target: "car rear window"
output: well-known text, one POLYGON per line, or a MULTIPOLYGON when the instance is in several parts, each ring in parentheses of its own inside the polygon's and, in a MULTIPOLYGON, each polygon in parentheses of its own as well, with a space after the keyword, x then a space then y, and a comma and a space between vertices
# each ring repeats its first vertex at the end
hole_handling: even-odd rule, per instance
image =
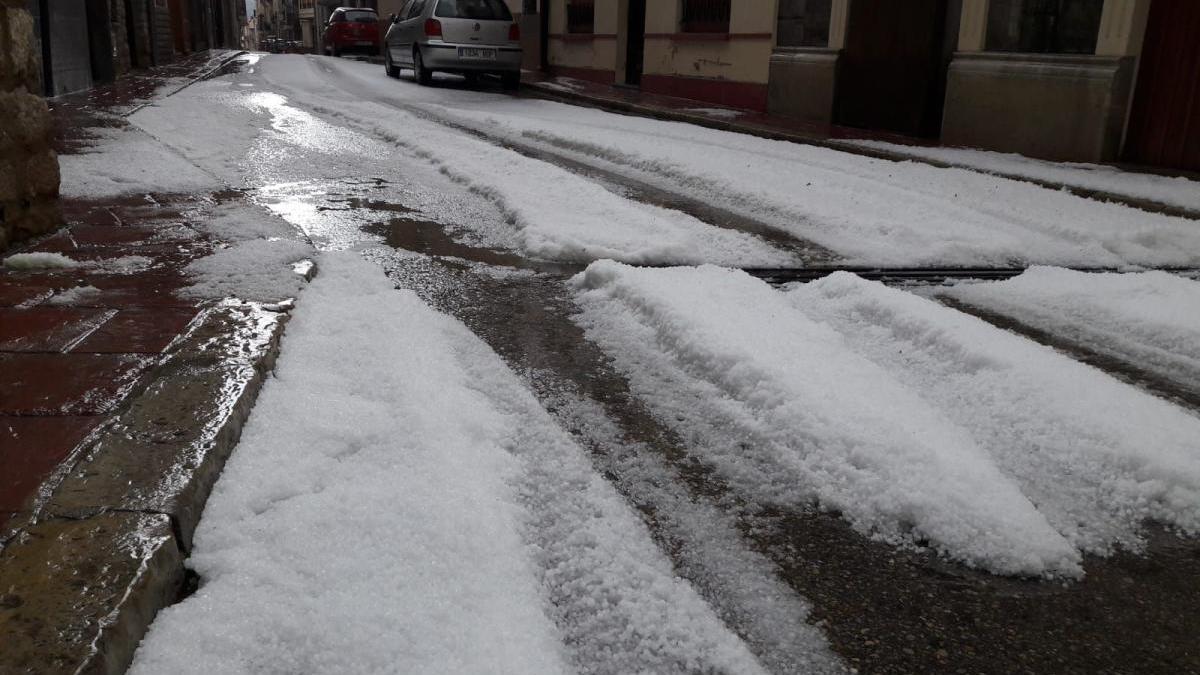
POLYGON ((512 21, 512 16, 503 0, 440 0, 435 12, 436 16, 444 18, 458 18, 478 20, 495 20, 512 21))
POLYGON ((376 13, 372 11, 358 10, 345 11, 346 20, 351 22, 364 23, 375 23, 378 21, 378 17, 376 13))

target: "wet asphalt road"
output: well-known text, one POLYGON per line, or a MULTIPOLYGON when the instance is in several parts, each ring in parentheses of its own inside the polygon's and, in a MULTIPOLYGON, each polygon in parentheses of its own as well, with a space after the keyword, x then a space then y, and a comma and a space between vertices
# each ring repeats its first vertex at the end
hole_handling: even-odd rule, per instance
MULTIPOLYGON (((779 639, 779 626, 802 619, 804 601, 812 607, 807 620, 818 625, 848 666, 864 673, 1200 673, 1200 546, 1163 531, 1152 532, 1146 554, 1087 559, 1085 580, 1071 583, 1002 578, 964 568, 923 550, 899 550, 855 534, 837 514, 810 509, 787 512, 762 510, 690 454, 686 441, 648 411, 596 345, 589 343, 571 317, 578 311, 566 282, 581 267, 527 259, 504 244, 505 219, 494 204, 419 161, 403 163, 355 156, 329 162, 281 144, 255 146, 258 160, 243 192, 300 227, 321 249, 365 247, 364 255, 383 266, 398 288, 412 290, 432 306, 461 320, 500 354, 556 419, 592 452, 595 467, 638 509, 660 546, 728 624, 773 672, 795 672, 803 646, 779 639)), ((547 150, 495 140, 519 152, 570 169, 628 197, 679 209, 714 225, 755 232, 817 264, 829 264, 830 253, 709 205, 693 195, 679 195, 576 164, 547 150)), ((1162 395, 1165 385, 1132 365, 1095 360, 1091 363, 1162 395)), ((1169 391, 1180 404, 1197 409, 1196 391, 1169 391)), ((1066 348, 1054 335, 1025 333, 1028 338, 1066 348)), ((311 113, 333 128, 340 123, 316 110, 311 113)), ((345 96, 370 97, 370 91, 349 89, 345 96)), ((405 108, 389 96, 375 102, 405 108)), ((459 131, 487 138, 479 128, 459 131)))

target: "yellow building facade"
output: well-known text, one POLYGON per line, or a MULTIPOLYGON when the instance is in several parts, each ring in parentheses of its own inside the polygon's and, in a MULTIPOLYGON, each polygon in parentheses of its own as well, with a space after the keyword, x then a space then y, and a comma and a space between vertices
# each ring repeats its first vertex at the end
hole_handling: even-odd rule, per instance
POLYGON ((1063 160, 1130 162, 1200 171, 1200 3, 1196 0, 738 0, 525 0, 521 5, 528 50, 544 50, 540 65, 555 74, 796 118, 831 128, 859 128, 1063 160), (528 33, 541 29, 536 42, 528 33))
POLYGON ((777 0, 739 0, 723 3, 707 2, 705 8, 717 17, 704 26, 690 20, 688 2, 657 0, 550 0, 541 4, 548 9, 548 66, 556 72, 594 81, 640 86, 641 90, 753 109, 765 109, 767 100, 768 64, 774 42, 777 0), (586 19, 591 14, 590 32, 586 19))

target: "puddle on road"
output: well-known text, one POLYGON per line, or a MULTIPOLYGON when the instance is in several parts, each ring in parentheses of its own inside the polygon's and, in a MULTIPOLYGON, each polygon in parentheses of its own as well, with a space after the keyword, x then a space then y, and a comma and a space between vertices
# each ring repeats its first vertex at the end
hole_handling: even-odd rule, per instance
POLYGON ((351 196, 351 197, 331 199, 329 205, 318 206, 317 211, 344 211, 360 209, 379 212, 406 213, 414 213, 415 210, 401 205, 361 196, 351 196))
POLYGON ((570 276, 582 270, 584 265, 530 259, 514 251, 486 246, 479 241, 479 235, 470 228, 430 219, 420 210, 392 200, 397 190, 390 181, 380 178, 360 178, 334 181, 301 181, 280 183, 246 191, 257 201, 301 230, 322 250, 340 250, 368 241, 377 241, 392 247, 436 258, 451 259, 497 267, 570 276))
POLYGON ((250 197, 299 229, 321 250, 343 250, 362 242, 367 227, 394 218, 397 213, 410 214, 413 210, 383 198, 390 182, 381 178, 302 181, 278 183, 247 190, 250 197))
POLYGON ((515 252, 496 249, 464 243, 450 234, 446 225, 435 221, 401 217, 363 226, 363 231, 380 237, 384 243, 394 248, 422 254, 433 258, 459 260, 494 267, 545 273, 567 277, 583 270, 583 265, 534 260, 526 258, 515 252))
POLYGON ((402 218, 394 218, 388 221, 364 226, 364 231, 381 237, 386 244, 394 248, 406 250, 437 258, 456 258, 468 261, 503 267, 523 268, 526 262, 524 258, 515 254, 491 249, 479 248, 457 242, 447 233, 445 225, 434 221, 402 218))

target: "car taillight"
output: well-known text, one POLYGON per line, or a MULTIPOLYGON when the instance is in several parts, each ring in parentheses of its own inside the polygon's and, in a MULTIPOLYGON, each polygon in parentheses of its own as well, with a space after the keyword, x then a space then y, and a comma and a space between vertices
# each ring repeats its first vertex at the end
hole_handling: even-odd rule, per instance
POLYGON ((519 41, 521 36, 520 31, 519 25, 513 22, 510 26, 508 37, 508 41, 519 41))
POLYGON ((440 37, 443 35, 441 22, 431 18, 426 21, 424 25, 424 32, 427 37, 440 37))

